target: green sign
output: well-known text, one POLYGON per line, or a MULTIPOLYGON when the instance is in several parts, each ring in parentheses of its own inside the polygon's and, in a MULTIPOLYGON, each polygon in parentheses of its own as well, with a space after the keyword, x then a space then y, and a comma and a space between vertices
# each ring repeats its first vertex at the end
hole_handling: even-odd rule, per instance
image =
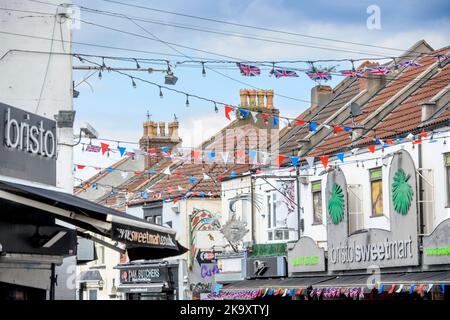
POLYGON ((411 205, 412 200, 413 196, 413 188, 409 185, 408 181, 412 175, 405 173, 403 169, 399 168, 395 173, 393 180, 392 187, 392 198, 395 211, 402 215, 406 215, 408 212, 411 205))
POLYGON ((292 266, 296 267, 297 266, 316 265, 317 265, 319 261, 319 257, 317 256, 301 256, 299 257, 294 257, 291 261, 292 266))
POLYGON ((344 215, 344 196, 343 191, 341 186, 336 183, 334 183, 332 187, 332 189, 330 193, 330 197, 328 203, 328 212, 332 221, 335 225, 339 224, 343 219, 344 215))
POLYGON ((450 255, 450 247, 442 247, 438 248, 426 248, 425 250, 425 254, 428 256, 439 256, 450 255))

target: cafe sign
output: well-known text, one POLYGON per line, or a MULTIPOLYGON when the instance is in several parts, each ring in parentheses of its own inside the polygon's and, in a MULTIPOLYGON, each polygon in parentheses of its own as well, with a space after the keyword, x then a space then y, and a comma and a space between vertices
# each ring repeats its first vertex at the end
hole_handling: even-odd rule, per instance
POLYGON ((312 238, 308 237, 301 237, 299 241, 290 249, 288 251, 288 271, 290 276, 294 273, 308 272, 325 271, 325 258, 324 249, 317 246, 316 242, 312 238))
POLYGON ((346 180, 342 171, 338 168, 328 174, 326 191, 327 207, 328 269, 331 271, 361 269, 365 269, 371 266, 376 265, 381 268, 418 265, 418 250, 416 188, 416 173, 414 163, 409 153, 403 149, 394 154, 389 170, 389 181, 390 231, 382 229, 373 229, 361 230, 352 234, 348 235, 348 221, 347 188, 346 180))
POLYGON ((46 184, 56 185, 56 162, 57 154, 56 121, 48 119, 5 104, 0 103, 0 174, 17 178, 21 178, 46 184))

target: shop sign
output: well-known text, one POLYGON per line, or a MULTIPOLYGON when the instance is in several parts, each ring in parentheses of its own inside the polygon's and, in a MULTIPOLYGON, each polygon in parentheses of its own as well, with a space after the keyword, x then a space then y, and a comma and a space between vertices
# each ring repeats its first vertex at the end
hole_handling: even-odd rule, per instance
POLYGON ((248 258, 246 261, 246 278, 260 278, 279 277, 283 277, 287 275, 286 268, 286 262, 285 257, 259 257, 257 258, 248 258))
POLYGON ((201 267, 201 277, 204 278, 211 278, 216 274, 220 273, 220 271, 217 264, 215 263, 213 264, 202 264, 201 267))
POLYGON ((450 219, 446 219, 438 225, 430 235, 423 237, 423 262, 425 265, 429 265, 450 264, 450 219))
POLYGON ((31 254, 70 256, 77 254, 77 238, 76 233, 74 230, 62 227, 54 226, 39 226, 24 224, 20 224, 0 223, 0 242, 2 245, 2 251, 5 253, 31 254))
POLYGON ((324 249, 317 246, 316 242, 312 238, 308 237, 301 237, 299 241, 292 248, 288 250, 288 268, 289 274, 300 272, 306 272, 325 271, 325 260, 324 249))
POLYGON ((211 263, 217 260, 216 255, 218 253, 220 253, 210 250, 205 251, 203 250, 198 250, 197 253, 196 258, 199 264, 211 263))
POLYGON ((154 266, 148 266, 144 267, 132 267, 128 268, 120 269, 120 282, 123 284, 138 283, 161 282, 165 281, 166 269, 162 267, 154 266))
POLYGON ((348 230, 347 186, 344 174, 339 168, 328 174, 326 191, 327 207, 328 270, 332 271, 336 270, 365 269, 375 264, 381 268, 418 265, 417 207, 416 202, 416 173, 414 163, 409 153, 403 149, 394 154, 390 167, 389 179, 390 231, 381 229, 370 229, 349 235, 348 230))
POLYGON ((178 248, 175 238, 173 234, 135 227, 127 225, 117 224, 119 223, 112 223, 112 239, 123 243, 147 247, 169 248, 174 249, 178 248))
POLYGON ((56 164, 57 152, 56 129, 56 121, 52 120, 0 103, 0 174, 42 183, 52 185, 56 185, 56 164))

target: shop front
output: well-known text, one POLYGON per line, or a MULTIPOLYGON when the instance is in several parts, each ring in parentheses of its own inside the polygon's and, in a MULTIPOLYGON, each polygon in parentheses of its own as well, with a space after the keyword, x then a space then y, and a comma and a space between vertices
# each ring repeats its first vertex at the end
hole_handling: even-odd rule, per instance
POLYGON ((178 292, 178 265, 161 261, 159 262, 148 262, 124 264, 119 265, 116 267, 120 273, 120 283, 118 287, 118 292, 122 292, 125 296, 125 300, 176 300, 178 292))

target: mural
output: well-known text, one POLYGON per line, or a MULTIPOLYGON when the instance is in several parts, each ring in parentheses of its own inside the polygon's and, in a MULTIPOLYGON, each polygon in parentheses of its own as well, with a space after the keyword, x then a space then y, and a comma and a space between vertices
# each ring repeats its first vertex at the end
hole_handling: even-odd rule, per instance
MULTIPOLYGON (((220 219, 220 215, 218 213, 214 214, 208 210, 204 209, 200 209, 194 208, 194 209, 190 218, 190 230, 189 234, 190 242, 190 252, 189 267, 192 271, 192 266, 198 250, 195 245, 196 241, 196 231, 217 231, 221 229, 220 219)), ((209 237, 210 240, 215 239, 211 234, 209 237)))
POLYGON ((280 190, 285 196, 281 198, 286 207, 288 211, 288 215, 296 210, 295 201, 296 197, 295 192, 295 186, 294 181, 284 181, 280 182, 280 190))

